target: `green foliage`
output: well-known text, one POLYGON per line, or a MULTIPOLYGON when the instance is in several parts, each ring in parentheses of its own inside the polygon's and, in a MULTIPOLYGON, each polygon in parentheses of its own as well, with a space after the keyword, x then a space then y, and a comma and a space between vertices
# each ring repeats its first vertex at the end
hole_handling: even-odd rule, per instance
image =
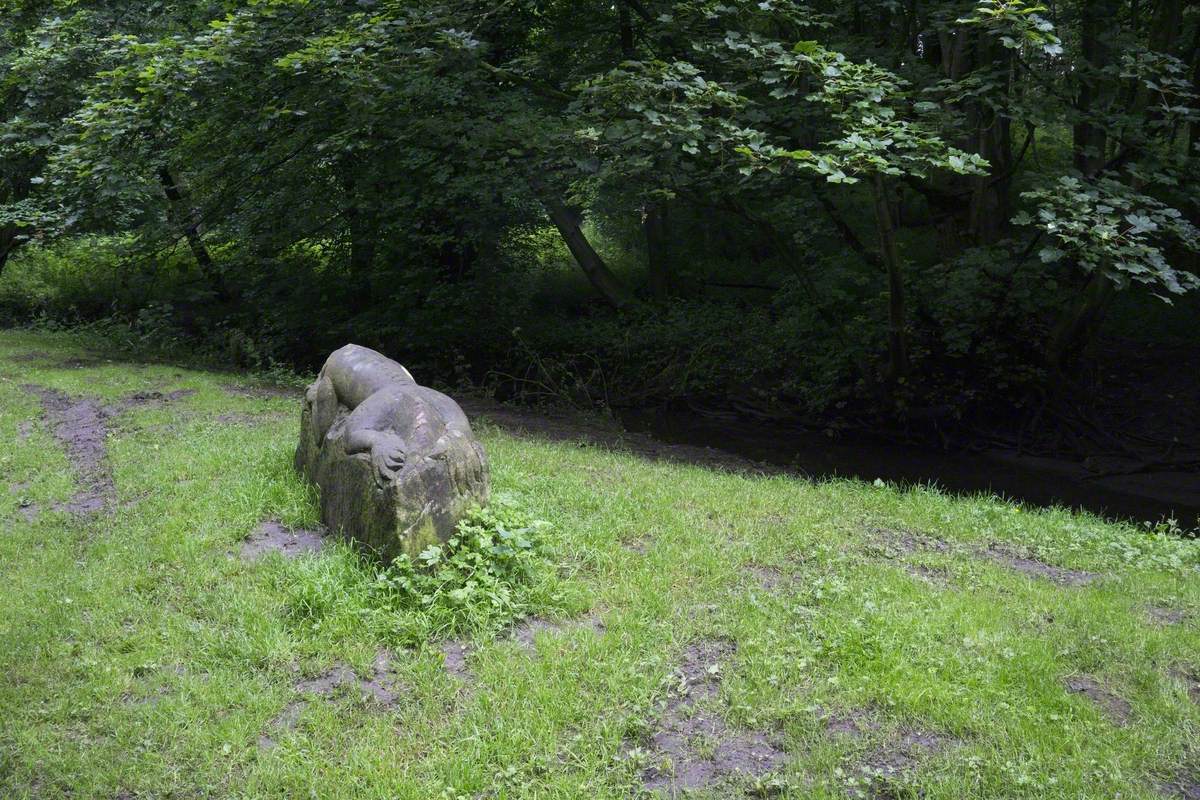
POLYGON ((1164 244, 1173 239, 1191 252, 1200 251, 1200 231, 1177 210, 1109 178, 1088 184, 1074 177, 1064 177, 1049 187, 1025 193, 1021 196, 1037 207, 1037 218, 1023 212, 1013 221, 1020 225, 1035 225, 1050 237, 1051 244, 1038 251, 1043 262, 1052 263, 1066 260, 1077 265, 1088 273, 1099 272, 1122 289, 1132 281, 1162 288, 1172 294, 1181 294, 1200 287, 1200 278, 1190 272, 1173 269, 1167 261, 1164 244))
MULTIPOLYGON (((312 367, 322 351, 352 339, 387 349, 441 383, 541 380, 552 394, 621 401, 696 393, 733 396, 748 388, 828 407, 852 396, 865 405, 889 405, 876 388, 905 359, 917 373, 907 386, 932 401, 960 388, 961 360, 974 361, 970 375, 1009 376, 977 387, 1037 387, 1055 310, 1074 307, 1081 287, 1058 264, 1173 295, 1193 288, 1189 228, 1200 213, 1195 39, 1200 15, 1172 4, 956 0, 917 4, 716 0, 516 1, 482 12, 474 0, 173 3, 136 6, 97 0, 11 2, 0 30, 0 304, 4 319, 111 320, 111 333, 263 367, 279 362, 312 367), (1027 231, 1009 224, 1023 190, 1047 240, 1033 245, 1058 261, 1026 263, 1027 231), (548 227, 546 209, 561 202, 587 242, 564 246, 573 227, 548 227), (622 316, 597 308, 596 295, 653 301, 622 316), (98 235, 113 257, 74 243, 98 235), (607 263, 581 270, 589 246, 607 263)), ((1086 324, 1064 347, 1081 353, 1097 330, 1086 324)))
POLYGON ((414 560, 403 555, 377 577, 373 590, 377 598, 395 609, 417 609, 428 617, 433 630, 498 627, 530 611, 532 595, 544 582, 549 556, 546 530, 550 523, 534 519, 510 498, 499 496, 484 508, 474 510, 460 523, 457 533, 444 544, 430 546, 414 560))
POLYGON ((462 632, 493 633, 524 615, 553 608, 562 601, 553 567, 548 523, 534 519, 514 497, 500 495, 484 508, 472 510, 459 525, 458 533, 443 544, 430 546, 415 559, 402 555, 386 568, 348 553, 343 558, 300 563, 285 576, 289 614, 296 624, 333 630, 364 623, 386 640, 408 644, 462 632))
POLYGON ((1022 0, 981 0, 971 14, 958 20, 963 25, 980 25, 992 35, 999 36, 1005 48, 1016 50, 1029 49, 1037 50, 1048 56, 1058 56, 1064 52, 1060 38, 1054 33, 1055 25, 1042 15, 1050 10, 1047 6, 1036 3, 1032 4, 1022 0))

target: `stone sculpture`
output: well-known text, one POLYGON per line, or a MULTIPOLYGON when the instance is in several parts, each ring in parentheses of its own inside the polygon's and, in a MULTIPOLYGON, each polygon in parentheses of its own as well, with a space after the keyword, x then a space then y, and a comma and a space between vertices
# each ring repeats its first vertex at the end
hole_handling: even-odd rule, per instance
POLYGON ((335 351, 326 361, 316 381, 307 390, 302 414, 300 439, 294 465, 320 488, 321 521, 332 531, 355 540, 390 561, 402 553, 414 558, 426 547, 446 540, 453 534, 459 520, 472 506, 486 503, 489 492, 489 471, 484 450, 474 437, 464 411, 448 396, 418 384, 403 366, 373 350, 352 344, 335 351))

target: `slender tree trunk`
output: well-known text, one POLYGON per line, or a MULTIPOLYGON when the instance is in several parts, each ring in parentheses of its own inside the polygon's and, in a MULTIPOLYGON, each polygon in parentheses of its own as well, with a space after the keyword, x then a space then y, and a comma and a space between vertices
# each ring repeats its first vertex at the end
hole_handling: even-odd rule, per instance
POLYGON ((186 209, 180 189, 169 169, 165 165, 159 169, 159 178, 170 207, 173 222, 182 228, 185 238, 201 272, 217 292, 219 298, 224 301, 230 299, 230 295, 202 239, 199 220, 194 209, 186 209))
MULTIPOLYGON (((1193 67, 1192 76, 1192 84, 1193 92, 1200 93, 1200 21, 1195 26, 1192 43, 1190 49, 1190 59, 1193 67)), ((1188 126, 1187 153, 1193 153, 1196 145, 1200 140, 1200 121, 1191 121, 1188 126)))
POLYGON ((1098 269, 1092 276, 1082 294, 1059 320, 1052 332, 1047 348, 1046 361, 1057 380, 1064 374, 1068 359, 1080 343, 1087 338, 1113 295, 1116 286, 1098 269))
POLYGON ((635 54, 634 32, 628 6, 624 3, 617 2, 620 47, 623 58, 632 59, 635 54))
POLYGON ((888 377, 892 382, 906 377, 909 370, 905 299, 903 280, 903 266, 896 243, 891 204, 887 193, 888 189, 882 175, 875 175, 871 184, 881 255, 887 270, 888 280, 888 334, 889 362, 888 377))
POLYGON ((664 203, 649 203, 644 210, 643 228, 647 249, 648 281, 651 294, 657 300, 665 299, 671 291, 671 277, 668 225, 668 210, 664 203))
POLYGON ((345 212, 350 242, 349 266, 351 274, 357 279, 365 280, 369 278, 375 258, 377 241, 376 226, 372 224, 369 214, 365 213, 357 204, 357 198, 350 197, 350 203, 345 212))
POLYGON ((8 230, 0 230, 0 276, 2 276, 8 260, 12 253, 16 248, 16 237, 15 233, 8 230))
MULTIPOLYGON (((969 212, 969 224, 975 244, 994 244, 1006 235, 1011 215, 1011 190, 1012 150, 1011 119, 1006 107, 998 109, 976 102, 971 112, 976 132, 972 148, 990 162, 987 174, 971 178, 972 190, 969 212)), ((985 37, 978 37, 975 43, 977 67, 993 65, 1011 75, 1013 67, 1011 52, 985 37)), ((1003 105, 1007 106, 1007 89, 1003 105)))
POLYGON ((1107 133, 1086 118, 1095 113, 1102 100, 1099 71, 1109 64, 1112 56, 1109 40, 1110 28, 1115 23, 1117 9, 1115 0, 1096 0, 1084 11, 1081 22, 1081 55, 1079 87, 1075 109, 1083 118, 1074 124, 1073 143, 1075 166, 1083 175, 1092 175, 1101 169, 1106 160, 1105 152, 1107 144, 1107 133))
POLYGON ((627 289, 611 271, 601 257, 594 249, 580 228, 577 218, 560 199, 543 195, 542 201, 550 218, 588 280, 606 302, 618 309, 630 308, 634 303, 634 299, 627 289))

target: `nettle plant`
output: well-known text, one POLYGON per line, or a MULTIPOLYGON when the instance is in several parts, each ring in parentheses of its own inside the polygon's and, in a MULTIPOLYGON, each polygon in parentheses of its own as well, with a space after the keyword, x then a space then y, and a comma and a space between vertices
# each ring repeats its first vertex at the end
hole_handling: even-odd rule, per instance
POLYGON ((424 618, 423 623, 432 630, 497 627, 528 612, 536 602, 549 566, 546 536, 550 523, 534 519, 515 499, 499 496, 487 507, 474 509, 460 522, 456 534, 443 544, 429 546, 414 559, 402 555, 376 576, 373 591, 381 605, 400 611, 414 611, 424 618))
POLYGON ((782 79, 796 86, 819 80, 818 88, 804 99, 825 106, 840 135, 823 143, 821 150, 795 149, 753 143, 739 149, 759 166, 777 168, 782 161, 822 176, 832 184, 866 183, 873 202, 880 255, 888 273, 888 379, 902 382, 909 370, 907 326, 904 293, 904 262, 896 242, 893 180, 909 178, 926 179, 932 171, 942 170, 965 175, 985 175, 989 163, 980 156, 951 146, 919 118, 937 109, 932 103, 912 103, 903 79, 869 61, 857 63, 812 41, 802 41, 790 52, 773 51, 776 69, 763 78, 774 83, 782 79))

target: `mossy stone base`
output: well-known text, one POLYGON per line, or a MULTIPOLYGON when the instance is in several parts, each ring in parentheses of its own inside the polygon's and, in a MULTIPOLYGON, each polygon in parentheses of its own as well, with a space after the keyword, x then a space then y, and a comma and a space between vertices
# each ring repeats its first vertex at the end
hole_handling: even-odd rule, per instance
POLYGON ((395 479, 380 487, 368 454, 347 454, 344 443, 347 411, 342 407, 322 442, 307 404, 301 419, 301 435, 294 466, 316 484, 320 491, 321 520, 333 532, 355 542, 390 562, 402 553, 415 558, 421 551, 452 536, 459 521, 472 506, 487 504, 489 492, 489 471, 483 448, 476 440, 458 431, 446 432, 443 448, 431 456, 412 452, 395 479))

